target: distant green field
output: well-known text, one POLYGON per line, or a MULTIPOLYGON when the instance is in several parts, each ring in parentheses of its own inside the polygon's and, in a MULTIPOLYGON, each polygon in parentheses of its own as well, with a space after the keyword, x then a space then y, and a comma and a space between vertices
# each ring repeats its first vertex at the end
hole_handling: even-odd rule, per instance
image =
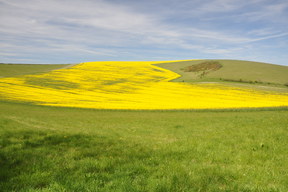
POLYGON ((164 192, 199 191, 288 191, 288 155, 287 151, 288 141, 288 109, 283 108, 258 111, 250 110, 226 111, 121 111, 48 107, 4 102, 0 102, 0 191, 104 191, 160 191, 164 192))
POLYGON ((222 66, 220 69, 210 72, 201 78, 199 72, 184 72, 185 67, 199 64, 210 60, 197 60, 193 61, 188 61, 173 63, 158 64, 158 66, 171 70, 181 75, 181 77, 172 81, 179 82, 188 82, 211 81, 224 81, 237 82, 273 84, 279 84, 281 85, 288 84, 288 66, 283 66, 264 63, 247 61, 229 60, 212 60, 219 62, 222 66))
POLYGON ((8 77, 22 75, 39 73, 48 72, 52 70, 63 68, 70 66, 69 64, 0 64, 0 77, 8 77))

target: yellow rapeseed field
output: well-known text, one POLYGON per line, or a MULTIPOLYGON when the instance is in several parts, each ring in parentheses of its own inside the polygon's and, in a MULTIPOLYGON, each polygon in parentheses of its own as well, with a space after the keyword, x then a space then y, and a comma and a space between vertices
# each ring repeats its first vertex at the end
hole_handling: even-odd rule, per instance
POLYGON ((89 62, 76 65, 70 68, 57 70, 42 74, 34 75, 26 75, 0 79, 0 98, 10 100, 29 102, 41 105, 45 105, 88 108, 107 109, 201 109, 224 108, 244 108, 265 107, 288 106, 288 94, 264 91, 226 86, 215 83, 198 84, 169 82, 172 79, 179 77, 179 75, 171 71, 158 67, 152 64, 176 61, 146 61, 140 62, 109 61, 105 62, 89 62))

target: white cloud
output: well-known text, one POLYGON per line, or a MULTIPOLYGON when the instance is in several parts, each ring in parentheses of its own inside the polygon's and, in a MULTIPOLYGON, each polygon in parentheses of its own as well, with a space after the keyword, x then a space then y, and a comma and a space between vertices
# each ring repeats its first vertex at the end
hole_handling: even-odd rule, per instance
MULTIPOLYGON (((120 55, 121 48, 132 48, 137 47, 144 48, 149 46, 159 48, 171 47, 182 49, 202 51, 204 53, 224 54, 237 51, 244 44, 282 37, 288 35, 285 31, 266 27, 254 29, 250 29, 245 33, 227 28, 204 27, 200 24, 194 26, 192 17, 192 23, 175 23, 166 21, 161 13, 153 12, 139 12, 134 6, 114 4, 103 0, 60 0, 0 0, 0 39, 5 50, 2 54, 8 56, 30 54, 34 52, 43 54, 46 52, 55 53, 98 55, 110 57, 116 57, 120 55), (228 47, 232 45, 233 49, 228 47), (214 45, 218 45, 215 49, 214 45)), ((261 3, 261 0, 248 1, 215 0, 211 1, 197 1, 197 6, 194 10, 179 12, 175 15, 184 13, 193 15, 198 14, 208 21, 212 13, 232 12, 253 4, 261 3)), ((267 10, 273 13, 280 11, 283 15, 288 3, 279 3, 260 7, 257 11, 253 10, 248 13, 236 13, 238 19, 244 19, 252 15, 256 18, 264 15, 267 10)), ((190 1, 186 1, 186 5, 190 3, 190 1)))
MULTIPOLYGON (((121 7, 102 1, 42 1, 30 1, 29 5, 26 1, 4 1, 15 10, 13 15, 6 13, 9 9, 4 10, 4 15, 0 21, 1 26, 0 31, 6 33, 33 38, 51 38, 71 41, 75 41, 89 43, 89 42, 96 43, 100 41, 99 43, 103 44, 97 35, 108 31, 112 34, 109 38, 103 36, 107 44, 118 42, 121 44, 121 40, 117 40, 118 36, 114 37, 115 33, 123 33, 127 35, 132 35, 148 37, 146 40, 152 39, 152 42, 155 43, 155 38, 161 37, 167 40, 165 43, 166 45, 170 38, 177 38, 182 40, 186 38, 210 39, 223 41, 228 43, 247 42, 251 40, 249 37, 241 37, 229 35, 222 31, 214 31, 188 27, 184 27, 180 30, 175 26, 163 23, 157 19, 157 15, 148 15, 140 14, 126 7, 121 7), (93 32, 95 35, 93 39, 93 32)), ((224 6, 224 9, 233 9, 237 7, 236 4, 226 0, 216 0, 206 9, 211 9, 215 6, 224 6)))

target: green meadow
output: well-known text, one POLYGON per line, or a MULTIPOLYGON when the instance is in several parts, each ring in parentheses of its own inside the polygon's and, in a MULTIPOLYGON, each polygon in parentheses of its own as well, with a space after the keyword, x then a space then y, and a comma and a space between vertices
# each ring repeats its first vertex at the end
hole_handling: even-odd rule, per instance
POLYGON ((288 191, 288 155, 287 151, 288 139, 288 109, 284 108, 260 110, 196 111, 122 111, 48 107, 25 104, 10 103, 2 101, 0 105, 0 161, 1 165, 0 182, 0 190, 5 191, 130 191, 247 191, 288 191))
MULTIPOLYGON (((226 191, 284 192, 288 191, 288 108, 237 109, 223 110, 174 110, 167 111, 103 110, 42 106, 0 100, 0 191, 31 192, 49 192, 94 191, 105 192, 109 191, 130 192, 182 192, 207 191, 211 192, 226 191)), ((39 73, 65 67, 60 65, 50 66, 19 66, 22 70, 16 66, 0 65, 0 76, 13 76, 31 73, 39 73)), ((280 74, 272 83, 287 91, 284 85, 280 74)), ((223 66, 218 72, 225 69, 225 63, 221 62, 223 66)), ((186 63, 183 68, 191 65, 186 63)), ((218 71, 213 71, 210 75, 218 71)), ((212 79, 207 77, 207 81, 212 79)))

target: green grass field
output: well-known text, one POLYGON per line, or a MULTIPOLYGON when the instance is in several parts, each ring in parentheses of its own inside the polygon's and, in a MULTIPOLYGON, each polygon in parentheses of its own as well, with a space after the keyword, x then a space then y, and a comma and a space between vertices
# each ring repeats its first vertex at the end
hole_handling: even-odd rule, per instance
MULTIPOLYGON (((40 106, 21 103, 16 103, 0 100, 0 191, 31 192, 84 191, 115 191, 148 192, 217 191, 266 191, 288 191, 288 108, 247 109, 227 110, 148 111, 102 110, 40 106)), ((0 64, 0 76, 4 77, 45 72, 69 66, 70 65, 12 65, 0 64)), ((196 61, 167 64, 176 71, 196 61)), ((278 77, 271 72, 271 77, 276 84, 284 83, 282 73, 278 77)), ((208 81, 214 78, 208 76, 200 80, 191 79, 184 74, 178 81, 182 78, 188 81, 208 81)), ((208 74, 219 72, 225 69, 230 70, 223 60, 223 68, 208 74)), ((254 83, 255 89, 261 87, 254 83)), ((277 87, 282 90, 287 88, 277 87)))
POLYGON ((201 78, 199 77, 199 73, 195 72, 185 72, 183 69, 188 66, 196 65, 209 60, 194 60, 188 61, 173 63, 158 64, 158 66, 171 70, 181 75, 181 77, 172 81, 179 82, 183 81, 188 82, 210 81, 215 82, 223 81, 238 82, 245 82, 265 84, 272 84, 281 85, 288 84, 288 66, 283 66, 264 63, 247 61, 231 60, 212 60, 217 61, 223 66, 219 70, 213 71, 201 78))
POLYGON ((52 70, 54 70, 71 66, 72 65, 66 64, 1 64, 0 62, 0 77, 8 77, 22 75, 39 73, 48 72, 52 70))
POLYGON ((128 111, 98 110, 36 106, 25 104, 10 103, 2 101, 0 105, 0 161, 1 165, 0 180, 0 191, 164 191, 284 191, 288 191, 288 156, 287 151, 288 139, 288 108, 271 109, 267 111, 263 110, 213 111, 128 111))

